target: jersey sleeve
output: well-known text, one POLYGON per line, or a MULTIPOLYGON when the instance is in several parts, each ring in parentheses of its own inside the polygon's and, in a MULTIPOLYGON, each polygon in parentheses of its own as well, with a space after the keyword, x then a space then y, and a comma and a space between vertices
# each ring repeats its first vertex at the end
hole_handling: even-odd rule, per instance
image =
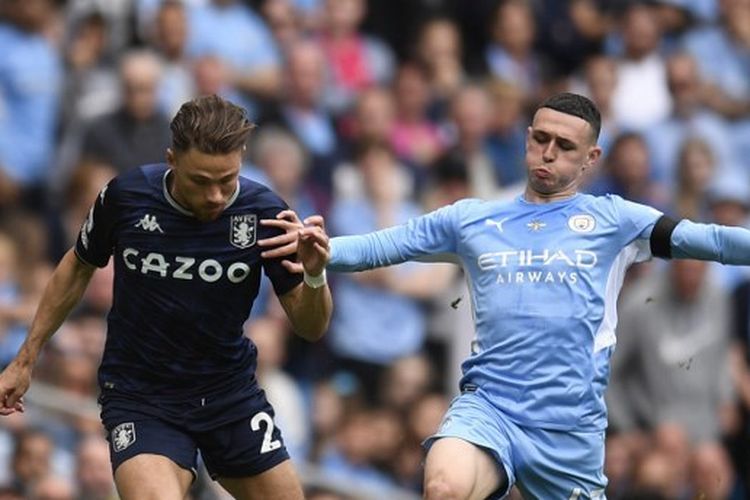
POLYGON ((750 265, 750 231, 744 228, 724 226, 713 224, 703 224, 684 219, 677 224, 671 236, 672 256, 676 258, 684 258, 715 261, 723 264, 742 265, 750 265))
POLYGON ((113 179, 101 190, 91 208, 79 232, 75 248, 75 254, 82 261, 100 268, 106 266, 115 246, 115 236, 114 231, 119 213, 118 204, 119 193, 117 179, 113 179))
POLYGON ((617 196, 611 195, 618 216, 620 233, 623 247, 634 243, 638 251, 634 262, 642 262, 651 259, 652 255, 649 239, 654 226, 663 213, 653 207, 629 201, 617 196))
POLYGON ((443 254, 455 254, 457 250, 460 219, 460 212, 473 200, 463 200, 421 216, 413 218, 401 225, 361 235, 336 237, 331 240, 331 258, 327 269, 343 272, 359 271, 398 264, 411 260, 441 260, 437 257, 443 254))
MULTIPOLYGON (((282 264, 283 260, 296 261, 296 254, 283 257, 271 259, 263 259, 262 263, 264 272, 271 282, 277 296, 283 295, 294 288, 302 282, 303 278, 301 274, 292 273, 285 268, 282 264)), ((275 197, 275 206, 268 209, 262 214, 261 218, 266 219, 275 219, 278 213, 289 208, 287 204, 277 197, 275 197)), ((280 235, 283 231, 277 228, 267 228, 268 232, 263 237, 268 238, 280 235)))

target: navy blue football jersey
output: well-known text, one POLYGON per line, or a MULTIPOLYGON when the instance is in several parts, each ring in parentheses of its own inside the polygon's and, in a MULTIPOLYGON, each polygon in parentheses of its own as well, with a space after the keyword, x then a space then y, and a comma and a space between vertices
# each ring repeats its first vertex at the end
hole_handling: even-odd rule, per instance
POLYGON ((113 306, 108 316, 107 342, 98 375, 102 389, 175 401, 203 397, 229 388, 254 383, 256 348, 243 334, 242 328, 258 292, 262 270, 270 279, 277 295, 282 295, 301 283, 301 276, 289 273, 281 264, 281 259, 267 260, 261 258, 257 240, 279 234, 281 230, 260 226, 259 221, 264 218, 273 218, 288 205, 267 187, 240 177, 237 190, 219 219, 202 223, 172 198, 167 189, 168 167, 162 163, 131 170, 113 179, 100 193, 80 231, 75 251, 81 261, 103 268, 113 256, 115 269, 113 306))

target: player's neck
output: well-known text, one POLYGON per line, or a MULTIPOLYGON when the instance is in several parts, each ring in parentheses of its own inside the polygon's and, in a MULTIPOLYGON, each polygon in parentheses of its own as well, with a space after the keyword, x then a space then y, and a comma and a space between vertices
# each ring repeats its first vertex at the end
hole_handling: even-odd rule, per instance
POLYGON ((171 171, 166 174, 166 185, 167 191, 171 198, 181 207, 185 210, 190 211, 185 201, 182 197, 180 193, 176 190, 174 180, 174 175, 171 171))
POLYGON ((563 191, 555 193, 541 193, 537 192, 527 185, 523 197, 526 202, 536 204, 545 204, 560 201, 571 198, 577 194, 577 189, 567 189, 563 191))

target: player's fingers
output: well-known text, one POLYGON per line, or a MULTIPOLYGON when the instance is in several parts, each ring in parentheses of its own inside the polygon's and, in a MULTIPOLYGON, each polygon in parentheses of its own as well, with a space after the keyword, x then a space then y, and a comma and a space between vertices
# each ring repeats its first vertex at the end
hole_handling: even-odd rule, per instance
POLYGON ((324 246, 317 242, 315 242, 314 245, 315 250, 321 255, 325 256, 327 257, 329 253, 329 249, 325 246, 324 246))
POLYGON ((291 221, 299 224, 300 220, 296 212, 290 209, 286 209, 278 213, 276 216, 277 219, 283 219, 291 221))
POLYGON ((300 240, 312 240, 318 242, 322 245, 328 247, 329 237, 318 227, 308 227, 300 231, 300 240))
POLYGON ((305 225, 310 225, 319 227, 323 229, 325 229, 325 223, 324 218, 320 215, 314 215, 309 217, 308 217, 303 221, 305 225))
POLYGON ((261 255, 264 258, 268 259, 281 257, 290 255, 294 254, 297 250, 298 245, 296 240, 286 245, 281 246, 273 249, 262 252, 261 255))
POLYGON ((5 401, 5 408, 13 408, 20 403, 20 404, 24 404, 23 403, 22 399, 23 393, 17 390, 13 390, 7 394, 5 401))
POLYGON ((281 229, 288 232, 288 231, 297 229, 303 227, 302 223, 296 222, 291 222, 286 220, 266 219, 262 219, 261 222, 262 225, 268 227, 273 227, 281 229))
POLYGON ((257 242, 259 246, 265 247, 283 245, 296 241, 297 237, 296 231, 291 233, 286 233, 272 237, 259 240, 257 242))
POLYGON ((7 416, 12 414, 16 412, 17 410, 14 408, 12 408, 0 407, 0 416, 7 416))
POLYGON ((265 226, 276 227, 300 227, 304 224, 298 220, 296 221, 284 219, 261 219, 261 223, 265 226))
POLYGON ((287 260, 283 260, 281 263, 283 267, 292 273, 297 274, 301 274, 304 270, 303 264, 294 262, 287 260))

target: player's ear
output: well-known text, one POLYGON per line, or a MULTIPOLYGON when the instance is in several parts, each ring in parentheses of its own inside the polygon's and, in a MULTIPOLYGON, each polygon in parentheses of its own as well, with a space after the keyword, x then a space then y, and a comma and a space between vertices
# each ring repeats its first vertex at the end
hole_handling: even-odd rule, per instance
POLYGON ((170 168, 174 168, 175 164, 175 155, 172 149, 171 148, 167 148, 166 152, 166 156, 167 164, 168 164, 170 168))
POLYGON ((602 149, 597 145, 593 145, 588 151, 586 160, 584 164, 584 168, 590 168, 596 165, 602 154, 602 149))

